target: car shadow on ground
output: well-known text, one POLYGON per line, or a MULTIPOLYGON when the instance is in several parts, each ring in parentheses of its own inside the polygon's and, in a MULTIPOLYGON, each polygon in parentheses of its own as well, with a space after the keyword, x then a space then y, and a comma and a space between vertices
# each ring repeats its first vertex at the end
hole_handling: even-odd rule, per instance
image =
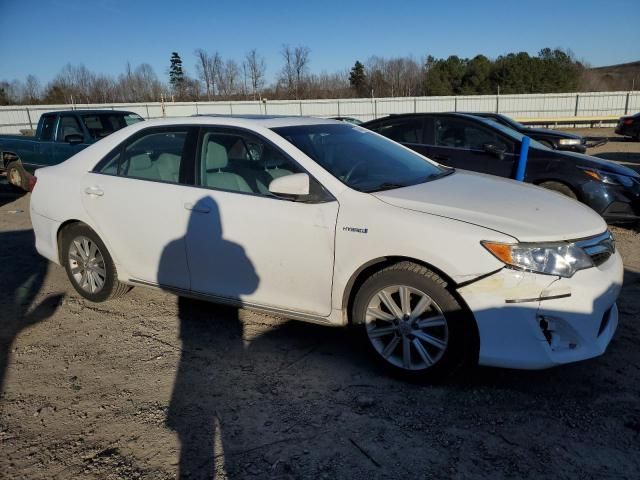
POLYGON ((52 316, 60 304, 63 295, 55 294, 38 301, 38 296, 42 288, 49 266, 47 260, 37 254, 34 247, 34 235, 32 230, 0 232, 0 263, 3 269, 0 279, 0 394, 3 390, 5 377, 9 361, 11 348, 15 339, 23 330, 52 316))

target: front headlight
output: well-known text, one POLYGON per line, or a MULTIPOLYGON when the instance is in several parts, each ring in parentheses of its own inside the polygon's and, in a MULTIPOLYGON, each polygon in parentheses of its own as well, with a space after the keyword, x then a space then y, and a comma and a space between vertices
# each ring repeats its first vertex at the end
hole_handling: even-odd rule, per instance
POLYGON ((633 186, 635 181, 633 177, 603 171, 594 169, 586 168, 581 168, 585 173, 591 177, 601 182, 608 184, 617 185, 621 185, 627 187, 633 186))
POLYGON ((533 272, 564 277, 571 277, 579 270, 593 267, 593 262, 583 249, 571 243, 547 243, 543 244, 527 243, 511 244, 483 241, 482 245, 497 258, 510 267, 533 272))
POLYGON ((576 145, 580 145, 582 143, 581 139, 563 138, 558 141, 559 145, 566 146, 576 145))

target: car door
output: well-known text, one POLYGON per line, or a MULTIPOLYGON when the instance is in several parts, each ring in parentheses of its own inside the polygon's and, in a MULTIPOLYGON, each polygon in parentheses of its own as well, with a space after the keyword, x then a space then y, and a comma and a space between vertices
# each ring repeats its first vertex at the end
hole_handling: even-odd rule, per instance
MULTIPOLYGON (((324 316, 330 314, 335 230, 339 203, 325 192, 317 201, 299 202, 276 197, 268 192, 270 180, 294 173, 305 172, 299 165, 275 146, 263 138, 239 129, 202 127, 196 158, 197 187, 189 188, 184 198, 184 206, 190 214, 186 244, 193 292, 240 301, 247 304, 324 316)), ((323 191, 322 187, 311 177, 312 190, 323 191)))
POLYGON ((439 116, 434 119, 433 126, 433 146, 430 150, 430 156, 435 160, 452 167, 507 177, 511 176, 514 164, 513 143, 488 127, 472 120, 454 116, 439 116))
POLYGON ((192 171, 193 155, 197 128, 176 126, 147 128, 131 137, 102 160, 93 172, 87 173, 83 180, 81 193, 84 207, 98 233, 105 242, 117 265, 122 267, 134 281, 186 290, 190 289, 190 283, 185 244, 185 238, 190 214, 183 206, 182 197, 192 171))
POLYGON ((87 145, 84 132, 75 114, 61 114, 58 122, 55 141, 52 145, 53 149, 53 153, 51 157, 51 164, 56 164, 60 163, 74 155, 86 147, 87 145), (67 140, 70 135, 77 136, 81 136, 84 140, 80 143, 71 143, 67 140))

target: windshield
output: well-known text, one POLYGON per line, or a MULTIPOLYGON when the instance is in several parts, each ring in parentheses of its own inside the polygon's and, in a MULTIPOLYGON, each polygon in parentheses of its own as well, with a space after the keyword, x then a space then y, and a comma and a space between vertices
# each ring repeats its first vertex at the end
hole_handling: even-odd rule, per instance
POLYGON ((318 124, 273 128, 275 132, 297 147, 338 179, 353 189, 365 192, 370 192, 412 185, 434 179, 454 171, 430 162, 423 157, 386 138, 377 135, 363 128, 346 124, 318 124))
POLYGON ((115 131, 144 120, 139 115, 132 113, 102 113, 98 114, 92 114, 82 115, 82 119, 89 133, 93 139, 99 139, 107 136, 115 131))
MULTIPOLYGON (((502 124, 494 120, 487 118, 482 118, 480 119, 494 129, 498 130, 505 135, 519 142, 521 142, 525 135, 502 124)), ((537 148, 546 150, 550 150, 549 148, 530 137, 530 146, 537 148)))

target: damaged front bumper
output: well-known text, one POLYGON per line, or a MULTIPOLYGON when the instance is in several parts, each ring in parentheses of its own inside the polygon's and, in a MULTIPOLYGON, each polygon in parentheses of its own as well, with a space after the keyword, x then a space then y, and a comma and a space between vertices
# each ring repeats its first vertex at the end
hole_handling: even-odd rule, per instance
POLYGON ((618 321, 618 311, 615 303, 622 285, 623 267, 620 255, 617 251, 604 264, 580 271, 570 278, 564 278, 521 271, 505 268, 492 275, 462 287, 458 291, 475 316, 480 338, 479 363, 483 365, 511 368, 540 369, 591 358, 604 353, 617 327, 618 321))

